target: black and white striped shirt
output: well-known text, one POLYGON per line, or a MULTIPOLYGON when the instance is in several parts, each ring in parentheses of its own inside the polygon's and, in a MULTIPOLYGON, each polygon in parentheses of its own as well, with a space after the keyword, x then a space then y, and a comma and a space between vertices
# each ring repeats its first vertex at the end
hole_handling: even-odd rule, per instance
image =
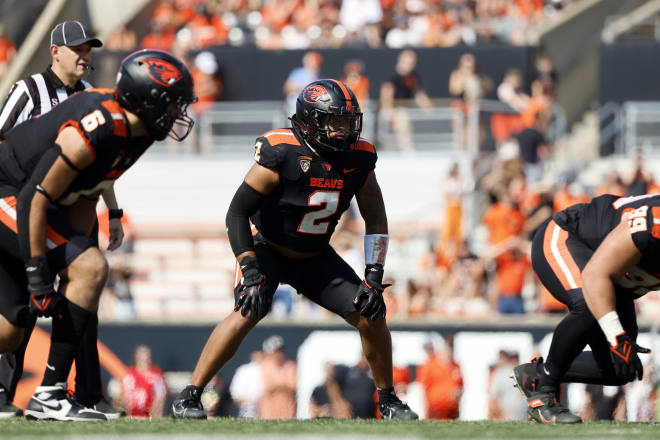
POLYGON ((34 117, 44 114, 76 92, 91 88, 91 84, 83 80, 78 81, 74 88, 65 86, 49 66, 45 72, 32 75, 13 84, 8 96, 0 112, 0 140, 11 129, 16 125, 34 117))

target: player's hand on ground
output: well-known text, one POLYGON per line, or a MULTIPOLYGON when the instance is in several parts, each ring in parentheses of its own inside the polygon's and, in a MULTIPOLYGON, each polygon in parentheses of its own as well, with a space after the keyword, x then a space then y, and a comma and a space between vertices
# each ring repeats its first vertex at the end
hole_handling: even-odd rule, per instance
POLYGON ((123 227, 120 219, 114 218, 109 220, 109 243, 107 249, 109 251, 113 251, 119 248, 123 242, 124 234, 123 227))
POLYGON ((53 317, 58 315, 62 300, 61 296, 56 293, 54 289, 54 277, 51 276, 46 259, 42 257, 36 257, 29 260, 26 266, 26 274, 28 282, 28 290, 30 294, 29 307, 30 312, 37 316, 53 317))
POLYGON ((632 381, 637 377, 640 381, 643 376, 643 365, 637 354, 640 353, 651 353, 650 349, 642 347, 633 342, 625 332, 616 336, 617 346, 610 346, 610 354, 615 372, 617 378, 625 379, 627 382, 632 381))
POLYGON ((266 277, 259 269, 255 258, 247 257, 241 261, 240 265, 243 276, 241 291, 236 305, 234 310, 237 311, 240 309, 242 316, 247 317, 250 312, 250 319, 259 320, 267 315, 272 299, 266 290, 266 277))
POLYGON ((360 310, 360 314, 367 317, 373 321, 382 317, 384 318, 386 314, 386 307, 382 293, 391 284, 382 284, 383 272, 383 266, 380 264, 369 264, 365 270, 365 278, 362 282, 358 290, 354 299, 354 305, 360 310))

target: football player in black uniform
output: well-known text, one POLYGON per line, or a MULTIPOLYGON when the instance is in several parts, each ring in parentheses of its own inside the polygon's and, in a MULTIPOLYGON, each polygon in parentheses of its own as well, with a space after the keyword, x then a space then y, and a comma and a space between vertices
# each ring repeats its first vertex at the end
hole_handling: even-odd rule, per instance
MULTIPOLYGON (((91 88, 91 84, 83 79, 92 67, 92 48, 102 46, 101 41, 91 36, 79 21, 66 21, 56 25, 51 32, 50 50, 52 64, 43 72, 28 76, 14 83, 4 105, 0 110, 0 140, 10 130, 22 122, 43 115, 75 93, 91 88)), ((110 419, 125 416, 125 411, 114 407, 104 397, 102 391, 101 371, 97 346, 98 332, 98 317, 95 313, 90 319, 80 348, 76 356, 75 399, 85 406, 101 411, 110 419)), ((25 353, 30 336, 36 322, 36 316, 31 316, 24 328, 25 339, 16 351, 0 356, 0 418, 7 418, 17 415, 23 415, 22 411, 11 403, 14 398, 18 383, 22 376, 25 353)), ((119 209, 112 185, 101 195, 109 211, 109 227, 110 239, 108 251, 116 250, 121 244, 124 234, 120 218, 123 211, 119 209)), ((91 231, 95 237, 98 233, 98 226, 91 231)))
POLYGON ((200 399, 204 386, 233 355, 248 332, 268 313, 273 295, 279 283, 289 284, 301 294, 325 308, 339 315, 359 330, 363 348, 378 389, 380 414, 384 418, 416 419, 417 415, 395 395, 393 388, 391 338, 385 319, 383 272, 388 241, 388 225, 382 196, 374 171, 377 156, 372 144, 360 138, 362 115, 355 94, 341 81, 326 79, 309 83, 298 96, 295 116, 291 118, 293 128, 272 130, 257 138, 253 165, 236 192, 228 210, 226 222, 230 243, 243 276, 235 289, 235 310, 215 328, 203 350, 189 384, 172 404, 173 416, 177 418, 206 418, 200 399), (362 281, 328 243, 341 215, 355 196, 366 226, 365 245, 366 275, 362 281), (255 225, 255 235, 251 232, 250 221, 255 225))
POLYGON ((162 51, 144 50, 129 55, 121 64, 115 89, 92 89, 76 94, 43 116, 24 122, 7 133, 0 152, 0 353, 11 352, 22 342, 27 313, 53 317, 50 350, 42 385, 37 388, 25 412, 27 418, 83 421, 107 419, 102 413, 84 407, 67 396, 66 380, 87 323, 98 307, 99 296, 106 280, 108 270, 107 261, 89 236, 96 219, 95 208, 99 195, 127 170, 155 140, 161 140, 169 135, 179 140, 186 137, 194 123, 186 114, 187 106, 194 101, 192 78, 187 68, 174 56, 162 51), (54 287, 54 274, 60 275, 57 292, 54 287))
POLYGON ((593 199, 590 203, 575 205, 557 213, 546 222, 535 235, 532 247, 532 264, 541 281, 554 297, 568 306, 570 312, 556 327, 546 362, 540 358, 514 368, 513 375, 516 384, 528 398, 528 414, 539 423, 578 423, 582 420, 557 403, 556 396, 561 382, 574 382, 610 385, 621 385, 643 377, 643 366, 637 354, 651 351, 635 344, 638 333, 634 301, 648 292, 660 289, 660 195, 648 195, 620 198, 609 194, 593 199), (582 351, 588 344, 592 351, 582 351))

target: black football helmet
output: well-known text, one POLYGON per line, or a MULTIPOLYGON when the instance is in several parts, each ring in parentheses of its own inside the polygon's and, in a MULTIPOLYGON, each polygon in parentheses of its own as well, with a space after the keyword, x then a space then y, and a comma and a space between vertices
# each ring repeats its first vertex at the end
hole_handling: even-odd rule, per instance
POLYGON ((302 90, 297 99, 295 117, 291 119, 293 125, 302 137, 314 147, 320 147, 329 152, 344 151, 350 151, 352 146, 357 143, 362 127, 362 114, 356 97, 352 90, 342 82, 334 79, 322 79, 309 84, 302 90), (327 125, 338 125, 339 120, 343 120, 343 126, 347 128, 348 135, 342 139, 329 137, 327 125))
POLYGON ((121 105, 128 110, 136 114, 146 126, 151 136, 157 140, 162 140, 169 136, 178 141, 185 139, 192 129, 194 122, 187 114, 187 107, 197 99, 194 95, 192 77, 187 67, 176 57, 164 51, 146 49, 134 52, 125 58, 122 62, 117 75, 116 90, 121 105))

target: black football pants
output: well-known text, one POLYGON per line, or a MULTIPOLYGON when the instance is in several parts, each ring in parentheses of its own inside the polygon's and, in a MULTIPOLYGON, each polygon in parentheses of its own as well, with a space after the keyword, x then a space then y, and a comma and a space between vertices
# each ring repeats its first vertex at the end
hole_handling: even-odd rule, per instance
MULTIPOLYGON (((102 387, 99 357, 97 345, 98 333, 98 315, 94 314, 89 321, 78 352, 75 359, 76 367, 76 399, 87 406, 94 404, 102 397, 102 387)), ((23 373, 25 352, 32 332, 36 323, 36 317, 29 314, 24 314, 25 318, 24 338, 19 348, 13 352, 0 356, 0 385, 8 394, 10 402, 14 399, 18 383, 23 373)), ((98 246, 98 221, 91 236, 96 246, 98 246)))
MULTIPOLYGON (((616 378, 610 358, 609 344, 596 320, 588 308, 583 295, 581 272, 594 252, 575 236, 560 227, 550 218, 536 233, 532 245, 532 265, 540 280, 553 296, 569 307, 569 313, 556 327, 549 352, 541 373, 540 386, 557 388, 561 382, 574 382, 610 385, 621 385, 622 381, 616 378), (592 352, 583 350, 588 344, 592 352)), ((633 298, 617 288, 616 309, 623 327, 633 340, 637 338, 638 330, 633 298)))

